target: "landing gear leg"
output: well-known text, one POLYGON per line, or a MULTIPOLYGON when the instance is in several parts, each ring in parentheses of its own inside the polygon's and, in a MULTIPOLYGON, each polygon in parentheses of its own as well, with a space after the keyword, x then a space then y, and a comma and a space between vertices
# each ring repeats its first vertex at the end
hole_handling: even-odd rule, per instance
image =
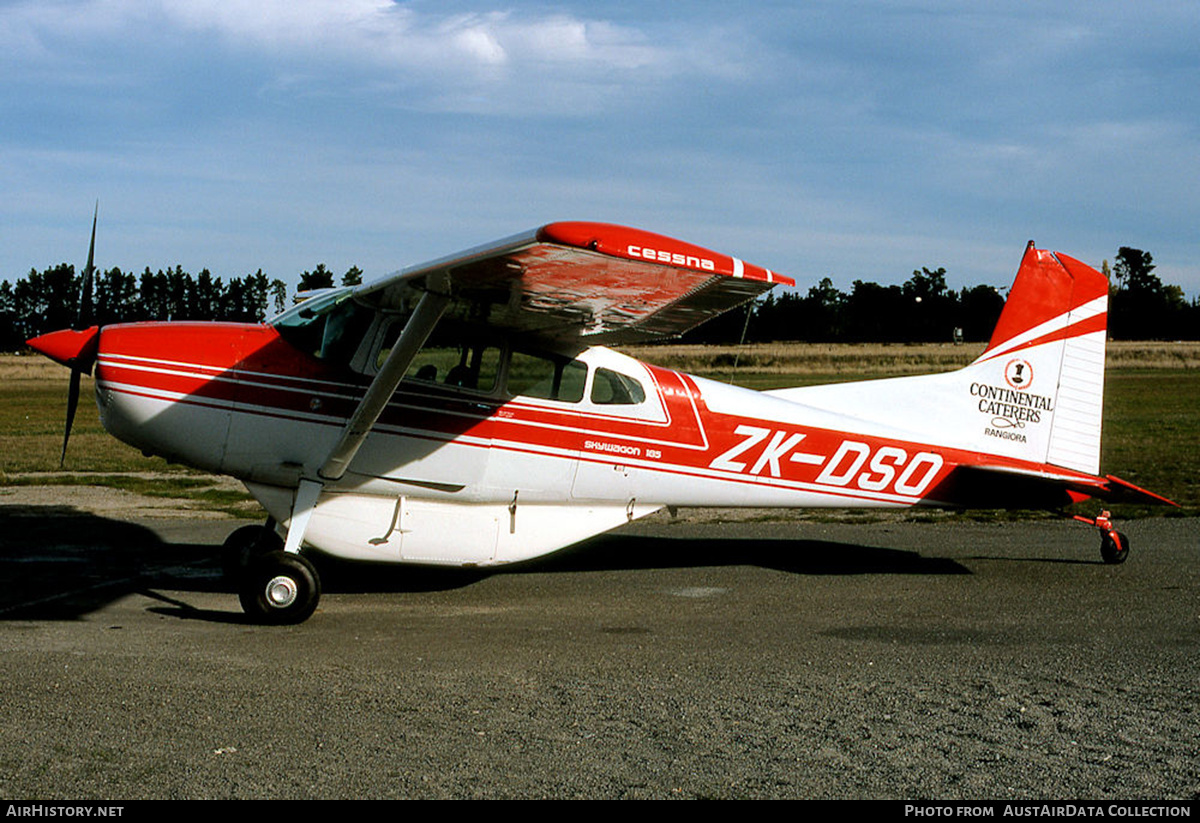
POLYGON ((1095 519, 1075 515, 1074 519, 1096 527, 1101 533, 1101 555, 1105 563, 1112 565, 1123 563, 1128 558, 1130 547, 1129 541, 1126 535, 1116 529, 1111 520, 1110 512, 1102 511, 1095 519))

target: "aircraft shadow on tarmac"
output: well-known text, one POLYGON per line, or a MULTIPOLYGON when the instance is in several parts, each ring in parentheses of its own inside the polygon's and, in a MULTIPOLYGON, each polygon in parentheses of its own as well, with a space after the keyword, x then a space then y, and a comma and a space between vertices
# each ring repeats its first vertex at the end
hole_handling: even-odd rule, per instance
POLYGON ((183 588, 212 589, 206 567, 214 556, 214 546, 164 543, 152 530, 130 523, 96 516, 68 506, 0 507, 0 576, 9 584, 0 590, 0 620, 75 620, 127 595, 170 580, 180 580, 183 588))
MULTIPOLYGON (((85 513, 66 505, 0 510, 0 572, 9 585, 0 590, 0 620, 74 620, 136 592, 163 602, 151 610, 179 617, 236 623, 246 622, 234 599, 228 612, 197 609, 163 592, 215 592, 236 595, 235 585, 220 572, 220 545, 165 542, 149 528, 85 513)), ((596 537, 549 557, 497 570, 436 569, 352 563, 314 556, 326 593, 409 592, 449 590, 467 586, 493 574, 560 573, 725 566, 756 566, 799 575, 914 574, 927 575, 970 574, 968 569, 952 559, 923 556, 917 552, 816 540, 649 537, 614 533, 596 537)))

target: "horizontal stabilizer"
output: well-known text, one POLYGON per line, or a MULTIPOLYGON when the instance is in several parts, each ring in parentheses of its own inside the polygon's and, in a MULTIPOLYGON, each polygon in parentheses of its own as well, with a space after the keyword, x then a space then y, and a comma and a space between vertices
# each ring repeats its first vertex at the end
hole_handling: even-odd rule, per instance
POLYGON ((1179 506, 1172 501, 1114 476, 1096 477, 1048 471, 1036 471, 999 465, 974 464, 957 467, 944 482, 930 492, 928 496, 931 502, 965 508, 1054 509, 1091 498, 1113 503, 1179 506))
POLYGON ((1105 475, 1107 495, 1095 495, 1103 499, 1117 502, 1146 504, 1161 504, 1179 507, 1179 504, 1169 499, 1144 489, 1112 475, 1105 475))

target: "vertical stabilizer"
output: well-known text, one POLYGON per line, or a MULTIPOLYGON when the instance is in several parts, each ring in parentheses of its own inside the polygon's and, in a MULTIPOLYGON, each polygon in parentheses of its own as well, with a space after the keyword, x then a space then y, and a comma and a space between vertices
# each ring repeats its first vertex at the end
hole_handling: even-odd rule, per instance
POLYGON ((1101 273, 1067 256, 1037 249, 1029 244, 988 347, 973 363, 954 372, 771 391, 767 393, 804 406, 810 415, 819 411, 835 416, 839 429, 891 435, 924 443, 1098 474, 1103 396, 1108 284, 1101 273))
POLYGON ((1035 249, 1031 243, 1027 248, 1016 279, 989 345, 975 364, 1004 362, 1005 383, 1015 392, 1031 391, 1035 385, 1053 398, 1052 418, 1044 462, 1093 474, 1099 470, 1105 358, 1108 282, 1099 272, 1068 256, 1035 249))

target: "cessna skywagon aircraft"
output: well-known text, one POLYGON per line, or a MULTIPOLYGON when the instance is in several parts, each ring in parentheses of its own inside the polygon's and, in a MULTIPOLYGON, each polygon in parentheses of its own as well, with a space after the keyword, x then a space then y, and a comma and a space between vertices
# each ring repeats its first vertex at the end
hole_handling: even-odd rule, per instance
MULTIPOLYGON (((352 560, 465 567, 498 566, 541 556, 666 507, 1059 507, 1088 498, 1170 502, 1099 471, 1108 284, 1102 274, 1068 257, 1028 247, 991 343, 976 361, 957 372, 757 393, 641 363, 601 345, 669 338, 791 279, 732 257, 662 236, 612 224, 556 223, 360 285, 320 293, 264 324, 154 322, 59 331, 28 341, 33 348, 73 368, 68 434, 81 374, 95 368, 95 395, 106 430, 144 452, 242 480, 273 519, 232 534, 225 547, 246 613, 265 622, 300 622, 313 614, 320 594, 319 574, 300 551, 305 547, 352 560)), ((1089 522, 1101 529, 1103 560, 1118 564, 1128 556, 1128 543, 1104 514, 1089 522)), ((90 253, 83 301, 90 303, 90 253)))

